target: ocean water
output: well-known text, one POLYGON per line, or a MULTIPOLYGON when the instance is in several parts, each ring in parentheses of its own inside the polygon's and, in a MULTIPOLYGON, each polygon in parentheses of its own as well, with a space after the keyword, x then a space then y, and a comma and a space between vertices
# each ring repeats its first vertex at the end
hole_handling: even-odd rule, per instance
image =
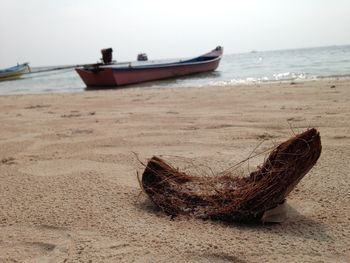
MULTIPOLYGON (((177 87, 198 87, 211 85, 214 86, 218 85, 222 86, 240 84, 247 84, 263 82, 290 81, 311 80, 325 78, 331 78, 350 77, 350 45, 345 46, 336 46, 312 48, 271 51, 253 51, 248 53, 236 54, 225 54, 222 59, 218 69, 214 72, 167 80, 157 81, 128 86, 131 87, 156 88, 177 87)), ((86 91, 86 87, 73 68, 62 70, 32 74, 27 74, 20 79, 0 82, 0 95, 69 92, 82 92, 86 91)), ((39 70, 43 68, 36 68, 32 66, 33 71, 39 70)))

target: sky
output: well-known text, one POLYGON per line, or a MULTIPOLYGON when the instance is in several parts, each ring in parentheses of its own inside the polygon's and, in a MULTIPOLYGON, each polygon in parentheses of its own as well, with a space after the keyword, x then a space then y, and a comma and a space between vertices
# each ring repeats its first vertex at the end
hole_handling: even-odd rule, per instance
POLYGON ((69 64, 92 63, 100 60, 100 48, 113 47, 115 60, 122 61, 135 60, 138 53, 145 51, 150 59, 173 58, 197 56, 221 45, 225 47, 225 54, 248 52, 252 50, 256 51, 350 44, 350 0, 189 0, 58 0, 0 0, 0 67, 12 66, 18 62, 29 62, 33 66, 65 65, 69 64))

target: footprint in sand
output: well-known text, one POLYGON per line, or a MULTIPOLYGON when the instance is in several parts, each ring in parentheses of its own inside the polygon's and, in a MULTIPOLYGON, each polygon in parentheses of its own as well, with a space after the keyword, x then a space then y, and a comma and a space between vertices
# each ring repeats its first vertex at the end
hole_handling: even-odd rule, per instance
MULTIPOLYGON (((64 118, 69 118, 80 117, 84 115, 78 111, 74 110, 72 112, 71 110, 69 114, 62 114, 61 117, 64 118)), ((95 112, 90 112, 85 115, 87 116, 93 116, 97 113, 95 112)))
POLYGON ((11 157, 7 157, 9 158, 5 158, 0 161, 0 165, 1 164, 9 165, 16 164, 15 159, 16 158, 11 157))
POLYGON ((290 117, 292 118, 287 118, 287 121, 292 122, 292 121, 297 122, 303 121, 306 119, 302 117, 290 117))
POLYGON ((218 125, 209 126, 205 129, 221 129, 235 127, 235 125, 229 124, 220 124, 218 125))
POLYGON ((46 262, 63 262, 68 259, 70 249, 72 241, 70 236, 65 229, 57 227, 52 228, 48 228, 45 226, 39 226, 32 228, 20 228, 7 229, 7 231, 11 231, 12 235, 4 239, 0 247, 0 262, 25 262, 29 263, 46 262))
POLYGON ((83 116, 81 114, 75 113, 73 114, 64 114, 60 116, 63 118, 70 118, 83 116))
POLYGON ((51 105, 31 105, 24 108, 25 109, 31 109, 46 108, 51 107, 51 105))
POLYGON ((266 132, 265 133, 257 135, 256 138, 256 139, 261 140, 268 140, 273 139, 278 137, 275 135, 270 134, 266 132))

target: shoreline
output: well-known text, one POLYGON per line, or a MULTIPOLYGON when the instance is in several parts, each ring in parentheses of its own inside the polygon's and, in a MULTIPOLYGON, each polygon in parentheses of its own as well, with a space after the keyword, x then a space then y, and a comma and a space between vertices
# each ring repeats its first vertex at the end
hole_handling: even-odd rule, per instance
MULTIPOLYGON (((0 133, 0 262, 61 262, 88 261, 97 262, 315 262, 346 262, 349 257, 350 237, 349 171, 350 141, 350 78, 339 79, 281 83, 263 83, 248 85, 214 86, 183 88, 131 88, 69 93, 0 95, 0 119, 2 126, 0 133), (246 158, 263 139, 268 140, 258 149, 262 151, 310 127, 315 127, 320 131, 323 149, 318 163, 301 181, 287 199, 290 212, 288 220, 281 224, 263 225, 231 224, 180 217, 172 220, 157 209, 140 192, 136 172, 142 173, 143 169, 135 157, 135 152, 143 162, 154 155, 171 156, 179 167, 186 166, 180 157, 191 158, 195 163, 204 164, 218 172, 246 158)), ((260 156, 249 163, 250 171, 264 160, 264 156, 260 156)))
MULTIPOLYGON (((83 82, 81 82, 82 86, 79 88, 76 87, 72 88, 65 88, 61 90, 55 90, 55 87, 48 90, 42 90, 35 92, 1 93, 1 86, 0 89, 0 96, 32 95, 51 94, 60 94, 81 93, 95 91, 123 90, 130 89, 145 89, 143 90, 156 89, 158 90, 163 89, 183 89, 216 87, 227 87, 248 86, 271 85, 300 84, 312 82, 325 81, 346 81, 350 80, 350 74, 345 75, 321 76, 310 78, 300 79, 272 80, 252 80, 250 81, 244 80, 218 81, 213 83, 203 84, 175 85, 169 85, 168 81, 176 80, 176 78, 172 79, 149 82, 118 87, 96 88, 88 88, 84 86, 83 82)), ((21 81, 26 80, 24 77, 23 79, 5 81, 3 82, 21 81)), ((191 79, 189 76, 185 78, 191 79)))

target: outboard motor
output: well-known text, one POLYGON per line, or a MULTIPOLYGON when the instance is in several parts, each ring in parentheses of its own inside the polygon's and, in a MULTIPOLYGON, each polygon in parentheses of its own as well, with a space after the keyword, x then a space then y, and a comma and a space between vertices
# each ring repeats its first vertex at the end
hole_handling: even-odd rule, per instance
POLYGON ((148 57, 146 53, 140 53, 139 55, 138 53, 137 60, 138 61, 147 61, 148 59, 148 57))
POLYGON ((111 64, 112 62, 112 55, 113 49, 111 48, 105 48, 107 49, 103 49, 101 50, 102 56, 102 60, 104 64, 111 64))

